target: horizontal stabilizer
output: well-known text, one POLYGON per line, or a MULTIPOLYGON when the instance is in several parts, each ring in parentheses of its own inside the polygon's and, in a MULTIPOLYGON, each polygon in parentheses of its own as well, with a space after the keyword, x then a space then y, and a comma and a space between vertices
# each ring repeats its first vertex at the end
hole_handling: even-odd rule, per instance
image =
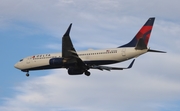
POLYGON ((148 49, 148 52, 152 52, 161 53, 167 53, 165 51, 161 51, 157 50, 148 49))

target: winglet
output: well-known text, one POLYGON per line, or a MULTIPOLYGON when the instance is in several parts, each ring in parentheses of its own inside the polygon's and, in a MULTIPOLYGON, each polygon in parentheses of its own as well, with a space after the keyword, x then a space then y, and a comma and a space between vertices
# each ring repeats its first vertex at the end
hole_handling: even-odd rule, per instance
POLYGON ((135 59, 134 59, 128 67, 127 69, 131 68, 133 66, 135 59))
POLYGON ((63 35, 65 36, 69 36, 70 31, 72 26, 72 23, 71 23, 68 28, 65 34, 63 35))
POLYGON ((67 58, 71 56, 72 54, 72 53, 68 51, 71 50, 75 51, 75 50, 72 43, 70 36, 69 36, 72 24, 73 23, 71 23, 68 28, 64 35, 63 34, 62 41, 62 56, 63 58, 67 58))

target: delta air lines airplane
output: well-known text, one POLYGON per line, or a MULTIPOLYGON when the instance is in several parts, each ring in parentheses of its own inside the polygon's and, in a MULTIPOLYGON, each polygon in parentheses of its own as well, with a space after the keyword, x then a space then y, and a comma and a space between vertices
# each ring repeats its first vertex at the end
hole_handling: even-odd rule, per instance
POLYGON ((150 36, 153 26, 155 18, 153 17, 154 18, 149 18, 145 24, 144 25, 130 42, 124 45, 120 46, 116 48, 112 48, 100 50, 95 50, 79 51, 77 52, 74 47, 71 40, 70 36, 69 36, 72 24, 70 24, 70 25, 65 33, 62 38, 62 53, 42 54, 35 55, 27 57, 21 60, 15 64, 15 68, 19 69, 24 72, 26 72, 26 76, 29 76, 29 71, 36 70, 52 69, 59 68, 65 68, 68 70, 68 74, 71 75, 76 75, 85 74, 86 76, 90 76, 90 74, 89 70, 91 69, 108 70, 106 71, 115 70, 120 70, 127 69, 131 68, 135 60, 136 59, 133 60, 127 68, 115 67, 105 66, 103 65, 112 64, 125 61, 130 59, 135 58, 147 52, 155 52, 164 53, 166 52, 155 50, 151 50, 151 49, 147 47, 150 36))

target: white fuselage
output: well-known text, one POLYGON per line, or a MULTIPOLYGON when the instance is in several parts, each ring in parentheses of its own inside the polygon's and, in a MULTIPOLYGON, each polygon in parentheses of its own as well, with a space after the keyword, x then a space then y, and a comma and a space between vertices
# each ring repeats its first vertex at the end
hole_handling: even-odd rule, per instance
MULTIPOLYGON (((89 62, 94 61, 99 61, 98 65, 103 65, 115 63, 125 61, 135 57, 137 57, 142 54, 146 53, 148 49, 141 50, 137 50, 133 47, 129 47, 125 48, 116 48, 100 50, 93 50, 81 51, 77 51, 77 53, 79 57, 83 61, 89 62), (104 62, 102 61, 111 61, 109 62, 104 62), (112 63, 110 62, 113 61, 112 63)), ((15 64, 15 67, 21 70, 28 70, 34 68, 46 66, 50 65, 49 62, 50 59, 55 58, 62 58, 62 54, 60 53, 54 53, 50 54, 41 54, 30 56, 20 60, 19 62, 15 64)), ((46 68, 41 68, 44 69, 46 68)))

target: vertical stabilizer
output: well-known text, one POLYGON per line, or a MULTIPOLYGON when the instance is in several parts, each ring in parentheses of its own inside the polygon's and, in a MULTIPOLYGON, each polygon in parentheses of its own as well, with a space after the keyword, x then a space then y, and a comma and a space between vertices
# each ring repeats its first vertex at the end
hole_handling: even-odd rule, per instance
POLYGON ((124 45, 119 47, 119 48, 122 47, 136 47, 137 45, 137 49, 138 48, 143 49, 147 47, 150 36, 153 26, 155 19, 153 16, 151 19, 150 17, 147 21, 135 36, 130 42, 124 45), (142 45, 142 48, 141 47, 142 45))

